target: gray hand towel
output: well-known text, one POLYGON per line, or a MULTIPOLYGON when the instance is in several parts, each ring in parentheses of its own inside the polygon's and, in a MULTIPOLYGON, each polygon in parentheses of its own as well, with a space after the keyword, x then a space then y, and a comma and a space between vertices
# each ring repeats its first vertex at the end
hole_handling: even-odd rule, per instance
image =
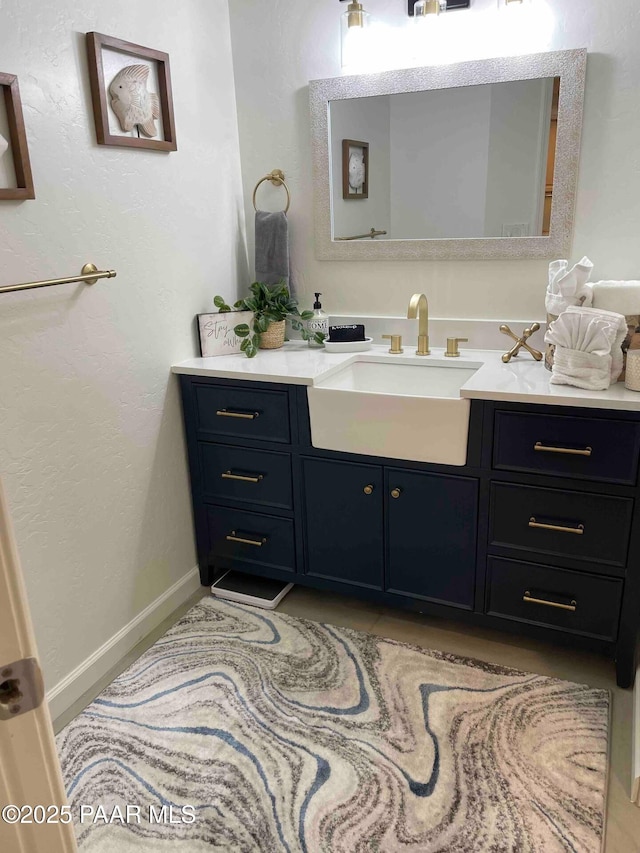
POLYGON ((288 222, 284 211, 268 212, 257 210, 255 216, 255 270, 256 280, 268 284, 276 284, 284 280, 293 296, 292 285, 290 281, 288 222))

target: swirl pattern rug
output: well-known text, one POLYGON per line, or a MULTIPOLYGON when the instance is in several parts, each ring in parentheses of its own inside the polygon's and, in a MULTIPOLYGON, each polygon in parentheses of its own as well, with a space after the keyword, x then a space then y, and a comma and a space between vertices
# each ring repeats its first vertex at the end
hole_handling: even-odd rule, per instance
POLYGON ((390 853, 412 851, 447 853, 555 853, 599 853, 603 842, 610 696, 606 691, 428 650, 368 634, 211 599, 200 602, 57 736, 63 771, 82 853, 201 852, 390 853), (80 806, 103 809, 79 823, 80 806), (126 805, 140 806, 140 817, 126 817, 126 805))

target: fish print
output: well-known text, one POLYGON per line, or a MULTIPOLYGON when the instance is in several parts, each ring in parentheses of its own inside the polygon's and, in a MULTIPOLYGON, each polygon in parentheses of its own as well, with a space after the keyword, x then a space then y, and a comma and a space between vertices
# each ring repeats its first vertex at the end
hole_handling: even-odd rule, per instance
POLYGON ((159 118, 160 112, 158 95, 147 90, 149 67, 144 65, 130 65, 121 69, 110 84, 109 93, 111 100, 111 105, 119 121, 123 131, 128 132, 138 126, 143 135, 150 138, 156 136, 158 132, 154 121, 159 118))

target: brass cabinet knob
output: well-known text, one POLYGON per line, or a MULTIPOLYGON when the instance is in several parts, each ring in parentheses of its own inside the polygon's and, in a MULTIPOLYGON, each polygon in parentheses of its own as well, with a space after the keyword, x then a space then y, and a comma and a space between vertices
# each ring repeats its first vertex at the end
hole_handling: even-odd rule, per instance
POLYGON ((392 335, 382 335, 382 339, 387 339, 391 341, 390 347, 388 352, 394 354, 400 354, 404 352, 402 345, 402 335, 392 335))
POLYGON ((400 497, 402 490, 399 488, 393 488, 390 493, 392 498, 396 499, 400 497))
POLYGON ((370 495, 372 494, 374 490, 374 486, 371 484, 369 484, 365 486, 363 490, 365 495, 370 495))

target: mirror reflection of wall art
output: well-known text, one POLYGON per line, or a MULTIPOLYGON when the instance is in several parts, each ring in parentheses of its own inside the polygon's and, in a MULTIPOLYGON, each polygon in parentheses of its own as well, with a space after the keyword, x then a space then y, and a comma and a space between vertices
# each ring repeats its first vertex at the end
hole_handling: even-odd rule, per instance
POLYGON ((369 143, 354 140, 344 139, 342 145, 343 199, 368 199, 369 169, 369 143))
POLYGON ((0 89, 4 95, 0 97, 0 200, 15 200, 34 199, 35 195, 25 127, 17 77, 12 74, 0 73, 0 89))
POLYGON ((87 47, 92 98, 97 139, 99 144, 169 151, 177 151, 169 61, 169 54, 90 31, 87 35, 87 47))

